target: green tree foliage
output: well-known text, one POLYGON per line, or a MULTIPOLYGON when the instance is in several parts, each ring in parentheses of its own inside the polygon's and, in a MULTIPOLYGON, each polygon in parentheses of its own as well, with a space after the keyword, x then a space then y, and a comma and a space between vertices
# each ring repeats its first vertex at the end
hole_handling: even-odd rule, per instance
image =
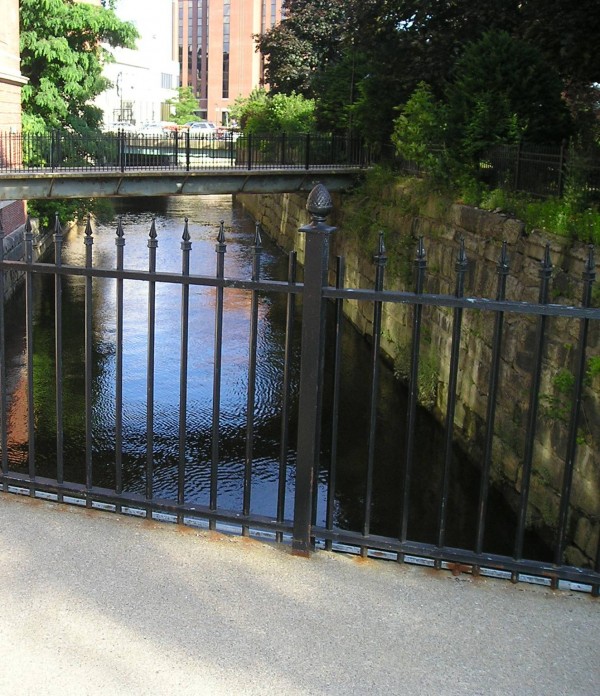
POLYGON ((239 124, 241 129, 247 133, 268 133, 273 132, 302 133, 314 131, 315 126, 315 105, 314 100, 305 98, 301 95, 293 93, 289 95, 268 93, 261 88, 253 91, 249 97, 237 99, 231 111, 231 115, 239 124))
POLYGON ((315 95, 315 102, 317 125, 322 132, 342 133, 353 130, 357 118, 354 106, 358 96, 358 87, 368 68, 368 64, 364 55, 352 48, 341 56, 339 62, 333 62, 323 69, 313 82, 315 95))
MULTIPOLYGON (((137 34, 133 25, 119 20, 112 9, 66 0, 20 0, 20 25, 21 71, 29 80, 22 90, 23 130, 41 135, 58 128, 91 136, 98 136, 102 113, 91 101, 109 86, 109 81, 101 75, 103 65, 113 59, 107 47, 133 47, 137 34)), ((39 216, 41 223, 53 221, 55 211, 60 210, 61 220, 76 219, 91 211, 98 212, 104 207, 100 202, 88 200, 69 201, 36 201, 29 204, 30 213, 39 216)), ((91 137, 83 141, 88 151, 79 150, 70 154, 80 160, 95 156, 104 145, 98 137, 91 137)), ((43 154, 32 151, 25 154, 38 163, 43 154)), ((113 2, 107 2, 108 7, 113 8, 113 2)))
POLYGON ((265 58, 265 79, 272 91, 289 94, 293 92, 311 97, 315 96, 313 81, 318 74, 341 57, 351 4, 344 0, 285 0, 284 7, 285 17, 282 22, 257 38, 257 46, 265 58))
POLYGON ((137 33, 132 24, 120 21, 112 10, 70 0, 20 0, 20 24, 21 72, 29 80, 22 90, 22 103, 25 126, 37 131, 60 127, 65 127, 80 132, 98 128, 102 113, 90 102, 110 85, 102 75, 102 66, 112 58, 105 45, 133 47, 137 33))
POLYGON ((522 138, 530 142, 555 143, 570 135, 570 123, 567 109, 561 95, 562 85, 557 73, 546 62, 538 49, 503 32, 487 32, 482 38, 468 45, 455 63, 450 80, 445 90, 447 105, 447 144, 465 157, 475 156, 493 142, 515 142, 522 138))
POLYGON ((178 124, 183 124, 190 121, 197 120, 198 101, 194 95, 191 87, 178 87, 178 94, 176 98, 168 101, 167 103, 174 106, 175 112, 173 116, 173 121, 178 124))
POLYGON ((436 99, 430 86, 426 82, 421 82, 403 107, 399 116, 395 119, 392 140, 398 153, 404 158, 418 164, 427 171, 434 171, 437 167, 438 159, 434 153, 434 149, 444 143, 446 134, 446 110, 444 105, 436 99))
MULTIPOLYGON (((278 92, 297 90, 316 99, 319 122, 328 125, 349 122, 371 140, 385 141, 390 134, 398 105, 404 104, 422 80, 428 84, 436 98, 442 98, 455 66, 466 46, 477 42, 487 33, 504 32, 514 39, 522 41, 538 52, 535 61, 543 59, 558 72, 563 92, 579 132, 593 133, 598 103, 596 84, 600 82, 600 52, 594 49, 600 30, 600 15, 596 0, 579 0, 576 4, 565 0, 377 0, 348 0, 325 3, 321 0, 288 0, 285 22, 259 39, 258 46, 266 60, 268 81, 278 92), (347 70, 350 56, 360 56, 360 70, 347 70)), ((486 98, 479 93, 478 117, 481 124, 492 116, 486 98)), ((512 100, 501 97, 501 112, 512 105, 512 100)), ((512 127, 522 128, 524 123, 512 120, 512 127)))

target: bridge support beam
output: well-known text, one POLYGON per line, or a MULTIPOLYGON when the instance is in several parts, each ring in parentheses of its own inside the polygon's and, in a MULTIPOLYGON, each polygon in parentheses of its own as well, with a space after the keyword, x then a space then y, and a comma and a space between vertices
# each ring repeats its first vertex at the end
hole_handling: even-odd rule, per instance
POLYGON ((14 172, 0 174, 0 200, 23 200, 66 198, 135 197, 147 197, 177 195, 205 195, 247 193, 286 193, 311 191, 316 184, 321 183, 331 191, 344 191, 354 186, 363 175, 365 170, 355 169, 332 169, 288 170, 279 170, 185 171, 164 171, 64 172, 14 172))

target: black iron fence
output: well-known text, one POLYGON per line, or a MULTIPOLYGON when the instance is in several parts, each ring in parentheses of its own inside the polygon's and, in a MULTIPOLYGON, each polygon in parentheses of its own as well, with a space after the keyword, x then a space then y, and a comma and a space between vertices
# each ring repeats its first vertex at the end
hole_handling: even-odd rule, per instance
POLYGON ((92 133, 85 135, 72 132, 55 130, 48 134, 0 133, 0 172, 21 171, 29 172, 70 170, 81 171, 112 171, 169 169, 190 171, 208 169, 304 169, 346 167, 364 167, 370 164, 369 148, 358 138, 318 134, 242 134, 230 132, 222 135, 212 134, 198 134, 188 131, 170 131, 155 133, 134 132, 92 133))
MULTIPOLYGON (((513 144, 501 144, 489 147, 481 154, 473 171, 480 181, 493 188, 502 188, 541 197, 562 197, 568 187, 571 192, 590 195, 597 201, 600 196, 600 152, 591 150, 579 150, 564 143, 560 145, 545 145, 520 142, 513 144)), ((403 172, 419 175, 426 173, 427 168, 419 163, 393 155, 392 160, 403 172)), ((444 149, 439 146, 431 150, 432 157, 438 157, 443 161, 444 149)))
POLYGON ((163 514, 180 523, 203 519, 210 528, 226 523, 246 535, 253 530, 266 530, 279 540, 290 540, 296 553, 307 554, 320 541, 328 548, 349 548, 361 553, 387 554, 398 561, 424 562, 479 573, 505 573, 515 581, 531 575, 558 585, 561 580, 580 584, 597 595, 600 588, 600 553, 587 565, 566 565, 565 552, 573 512, 572 496, 590 326, 600 324, 600 309, 591 306, 596 267, 591 247, 585 268, 581 306, 549 304, 550 259, 548 250, 541 266, 539 303, 527 303, 506 299, 508 263, 504 246, 498 264, 498 289, 495 299, 465 297, 466 254, 462 245, 456 261, 456 284, 454 295, 425 294, 426 251, 420 241, 415 261, 416 283, 414 293, 384 290, 386 255, 382 237, 375 255, 375 286, 371 289, 345 288, 343 259, 338 259, 335 285, 328 285, 329 241, 334 229, 324 222, 332 207, 328 191, 321 184, 311 192, 307 206, 313 221, 301 229, 306 237, 303 283, 297 277, 295 252, 290 255, 287 281, 261 279, 261 237, 257 226, 251 279, 233 279, 224 277, 226 242, 222 225, 216 238, 216 271, 209 277, 190 273, 191 241, 186 222, 181 242, 181 273, 156 271, 156 231, 153 224, 148 237, 148 270, 128 270, 124 263, 124 229, 118 223, 115 268, 95 267, 92 262, 93 231, 89 222, 84 234, 85 262, 81 267, 62 263, 62 228, 56 223, 54 263, 32 263, 32 229, 26 232, 27 258, 22 262, 0 259, 0 297, 5 272, 17 269, 25 274, 26 351, 25 358, 27 420, 25 468, 13 467, 8 458, 11 422, 8 417, 11 395, 7 377, 4 308, 0 303, 0 439, 3 489, 35 495, 46 494, 60 501, 69 499, 89 507, 101 504, 112 510, 137 512, 152 517, 163 514), (560 487, 560 503, 551 560, 534 560, 524 555, 535 434, 540 395, 540 374, 548 321, 550 317, 566 318, 579 324, 572 406, 568 420, 568 444, 560 487), (484 541, 488 517, 499 372, 502 360, 505 317, 528 316, 537 324, 530 359, 530 397, 515 529, 509 541, 512 554, 488 553, 484 541), (494 324, 479 497, 472 547, 459 549, 448 544, 449 499, 454 475, 452 458, 463 317, 474 310, 493 317, 494 324), (345 326, 342 315, 344 302, 368 302, 372 307, 372 362, 359 379, 370 381, 370 399, 359 407, 368 411, 369 426, 366 461, 356 495, 363 512, 359 529, 340 527, 335 512, 336 480, 345 464, 338 457, 339 374, 342 368, 340 347, 345 326), (395 505, 396 533, 384 536, 373 533, 373 491, 378 472, 379 345, 382 334, 382 308, 400 303, 412 309, 412 340, 406 421, 397 426, 405 429, 404 452, 398 452, 399 492, 395 505), (409 520, 415 506, 413 483, 415 472, 430 464, 419 459, 415 439, 424 312, 431 308, 443 309, 451 328, 443 466, 436 498, 435 540, 412 538, 409 520), (258 300, 264 293, 284 296, 287 309, 285 351, 281 366, 280 455, 275 516, 257 515, 253 501, 255 385, 260 327, 258 300), (218 492, 221 439, 221 372, 224 347, 223 322, 228 291, 247 292, 249 317, 245 449, 240 475, 243 480, 243 499, 239 510, 223 509, 218 492), (196 462, 210 478, 210 499, 207 505, 192 504, 186 497, 186 479, 193 474, 184 458, 189 414, 187 395, 191 290, 208 287, 214 295, 214 324, 207 333, 214 344, 210 460, 196 462), (156 288, 162 283, 180 287, 180 366, 179 393, 177 459, 172 471, 176 493, 171 497, 154 493, 154 385, 159 368, 155 356, 156 288), (148 297, 144 493, 130 493, 125 485, 122 445, 123 415, 123 351, 124 281, 139 281, 148 297), (95 484, 92 353, 94 328, 93 282, 111 278, 115 288, 115 339, 114 488, 95 484), (81 368, 85 373, 85 476, 81 483, 69 479, 63 434, 63 344, 69 329, 62 315, 63 282, 68 275, 84 278, 85 326, 81 368), (36 462, 36 417, 33 339, 33 277, 39 274, 54 277, 56 430, 56 470, 54 476, 40 476, 36 462), (290 374, 295 327, 301 315, 300 393, 292 393, 290 374), (325 524, 315 525, 316 480, 325 475, 327 482, 325 524), (333 380, 325 409, 323 371, 326 358, 333 363, 333 380), (298 432, 290 433, 290 410, 297 405, 298 432), (292 467, 293 507, 285 502, 291 494, 287 468, 292 467), (333 332, 327 333, 327 315, 333 304, 333 332))

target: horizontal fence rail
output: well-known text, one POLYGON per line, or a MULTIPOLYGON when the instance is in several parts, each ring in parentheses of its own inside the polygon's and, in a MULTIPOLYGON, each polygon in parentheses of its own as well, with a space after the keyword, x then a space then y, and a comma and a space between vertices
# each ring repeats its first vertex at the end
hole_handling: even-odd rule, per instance
MULTIPOLYGON (((426 293, 427 258, 422 238, 414 261, 415 285, 411 292, 385 290, 387 255, 383 234, 374 255, 375 271, 373 288, 346 288, 344 259, 338 258, 334 270, 329 265, 329 241, 335 229, 324 222, 332 207, 328 192, 321 184, 311 191, 307 206, 313 220, 300 230, 306 237, 303 281, 298 281, 295 252, 291 254, 285 282, 261 278, 262 239, 257 225, 252 250, 252 277, 239 279, 225 277, 227 242, 223 224, 215 234, 214 275, 192 274, 193 242, 186 222, 181 239, 181 272, 157 272, 156 249, 160 237, 153 223, 148 234, 147 270, 127 270, 126 231, 119 221, 115 237, 116 258, 112 269, 92 264, 93 229, 88 221, 84 236, 85 260, 81 265, 63 263, 61 225, 56 220, 54 262, 32 263, 33 236, 28 225, 26 261, 0 260, 0 287, 7 272, 19 269, 25 277, 25 357, 27 420, 25 463, 15 467, 9 460, 11 390, 7 375, 5 311, 0 311, 0 438, 3 490, 21 490, 33 496, 46 492, 61 500, 73 499, 88 506, 99 504, 152 517, 163 513, 182 523, 202 519, 213 529, 219 524, 231 525, 242 534, 264 529, 280 540, 290 540, 296 554, 307 555, 316 545, 387 556, 401 562, 422 562, 480 573, 499 573, 517 581, 532 576, 557 587, 562 580, 578 584, 597 595, 600 588, 600 553, 582 566, 565 563, 565 550, 572 537, 576 511, 572 498, 578 474, 578 449, 581 445, 582 401, 589 386, 586 364, 597 347, 600 309, 593 306, 596 270, 593 247, 589 248, 582 279, 582 301, 576 306, 549 303, 552 266, 548 247, 540 266, 539 302, 528 303, 506 299, 506 283, 511 267, 504 244, 497 265, 497 292, 494 299, 469 297, 464 286, 468 261, 462 242, 457 250, 454 293, 426 293), (529 519, 545 355, 551 320, 574 322, 572 401, 564 426, 567 436, 549 559, 527 557, 529 519), (504 531, 510 552, 488 551, 485 537, 491 522, 489 508, 496 454, 494 450, 508 327, 517 318, 532 323, 527 391, 528 401, 514 529, 504 531), (455 481, 458 395, 466 378, 463 367, 465 326, 473 312, 490 319, 490 355, 485 393, 486 413, 481 445, 478 502, 470 531, 472 546, 456 547, 449 529, 457 512, 452 498, 455 481), (257 454, 254 447, 257 369, 261 360, 258 342, 261 331, 259 297, 274 294, 285 300, 285 336, 282 363, 274 515, 257 514, 252 493, 257 454), (356 378, 368 383, 368 402, 356 406, 366 419, 365 458, 355 488, 360 520, 341 524, 336 514, 336 481, 347 474, 341 451, 340 411, 344 334, 350 330, 343 309, 354 303, 367 305, 372 333, 370 364, 356 378), (395 470, 394 530, 382 535, 375 500, 376 490, 393 482, 382 482, 377 453, 380 441, 388 435, 379 428, 380 388, 380 349, 389 307, 405 305, 409 313, 406 416, 396 427, 404 435, 395 470), (429 538, 415 538, 412 527, 421 505, 415 497, 416 475, 431 465, 420 453, 418 437, 420 366, 424 359, 424 340, 432 312, 441 312, 448 329, 448 378, 442 419, 445 423, 440 472, 425 475, 435 481, 429 538), (248 310, 247 360, 245 393, 237 395, 245 408, 244 447, 239 467, 243 493, 239 510, 222 507, 218 490, 223 431, 222 357, 227 348, 223 329, 228 310, 228 292, 244 291, 248 310), (156 493, 155 429, 154 390, 161 373, 155 342, 157 290, 161 284, 178 287, 180 295, 172 311, 180 314, 180 342, 177 419, 173 495, 156 493), (137 446, 144 455, 143 491, 127 491, 123 443, 123 322, 128 299, 124 281, 138 282, 147 297, 145 372, 145 441, 137 446), (92 363, 95 306, 93 283, 109 279, 114 285, 115 337, 115 379, 113 487, 98 484, 93 410, 94 382, 92 363), (85 473, 82 480, 69 479, 63 429, 66 407, 63 400, 63 346, 68 328, 61 310, 66 278, 81 278, 86 320, 81 350, 85 387, 85 473), (37 470, 36 415, 34 372, 34 276, 54 277, 56 470, 53 475, 37 470), (189 419, 195 415, 187 394, 190 375, 190 289, 203 288, 210 292, 214 308, 213 325, 202 330, 213 344, 209 455, 192 466, 186 458, 189 419), (198 465, 208 470, 210 494, 206 506, 187 499, 186 484, 198 465), (316 524, 317 481, 327 481, 322 523, 316 524), (293 343, 301 340, 298 388, 292 388, 293 343), (298 413, 297 432, 292 432, 291 411, 298 413), (324 366, 330 367, 331 383, 324 384, 324 366)), ((599 527, 598 510, 589 513, 589 525, 599 527)))
POLYGON ((155 134, 127 132, 123 131, 85 135, 64 131, 54 131, 50 134, 0 133, 0 172, 59 172, 64 170, 86 172, 96 171, 165 170, 199 171, 208 169, 229 170, 275 170, 280 169, 303 170, 326 168, 367 167, 371 161, 369 149, 361 139, 334 135, 312 134, 248 134, 228 133, 222 136, 173 131, 155 134))

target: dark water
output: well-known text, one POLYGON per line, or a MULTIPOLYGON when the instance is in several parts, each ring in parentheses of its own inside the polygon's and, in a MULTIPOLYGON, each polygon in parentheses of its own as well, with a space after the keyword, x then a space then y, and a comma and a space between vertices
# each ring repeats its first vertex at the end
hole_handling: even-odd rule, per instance
MULTIPOLYGON (((227 250, 224 275, 231 278, 251 278, 254 222, 226 196, 124 201, 125 269, 148 268, 148 232, 154 215, 158 236, 157 271, 181 271, 180 241, 186 216, 192 240, 191 272, 212 276, 216 267, 215 241, 220 219, 225 221, 227 250)), ((276 511, 280 444, 285 315, 285 298, 273 294, 260 299, 251 506, 254 514, 274 515, 276 511)), ((249 350, 250 293, 227 288, 225 302, 220 435, 219 508, 242 511, 249 350)), ((370 349, 366 341, 346 325, 344 335, 336 494, 336 526, 359 531, 362 525, 367 453, 370 349)), ((190 325, 186 462, 186 500, 208 505, 210 480, 215 290, 192 286, 190 294, 190 325)), ((160 283, 156 287, 156 342, 154 412, 154 495, 176 499, 177 489, 180 323, 180 286, 160 283)), ((140 281, 125 281, 123 420, 123 479, 125 491, 145 492, 146 440, 146 378, 148 286, 140 281)), ((115 280, 94 279, 93 416, 94 485, 114 487, 115 397, 115 280)), ((376 460, 371 530, 375 534, 398 536, 407 395, 386 365, 382 365, 377 427, 376 460)), ((76 277, 66 279, 63 294, 64 352, 64 424, 65 480, 85 481, 84 314, 84 280, 76 277)), ((54 367, 54 314, 53 277, 36 278, 34 353, 37 474, 54 477, 56 471, 54 367)), ((435 542, 442 471, 443 431, 431 417, 420 411, 417 423, 416 448, 408 536, 415 541, 435 542)), ((27 470, 23 312, 18 297, 9 310, 9 376, 13 391, 10 415, 10 463, 14 469, 27 470)), ((449 545, 473 548, 475 538, 475 514, 479 485, 479 470, 458 452, 453 464, 446 540, 449 545)), ((514 517, 494 491, 487 523, 486 551, 511 553, 514 530, 514 517)), ((319 474, 317 523, 324 524, 330 442, 330 373, 326 375, 323 470, 319 474)), ((115 267, 115 222, 94 229, 93 262, 96 267, 115 267)), ((260 277, 285 279, 288 260, 264 237, 260 277)), ((83 233, 73 230, 65 241, 63 264, 84 265, 83 233)), ((286 515, 291 518, 296 412, 293 407, 287 473, 286 515)), ((299 342, 295 340, 292 393, 297 394, 299 342)), ((530 555, 539 556, 537 547, 531 546, 530 555)))

